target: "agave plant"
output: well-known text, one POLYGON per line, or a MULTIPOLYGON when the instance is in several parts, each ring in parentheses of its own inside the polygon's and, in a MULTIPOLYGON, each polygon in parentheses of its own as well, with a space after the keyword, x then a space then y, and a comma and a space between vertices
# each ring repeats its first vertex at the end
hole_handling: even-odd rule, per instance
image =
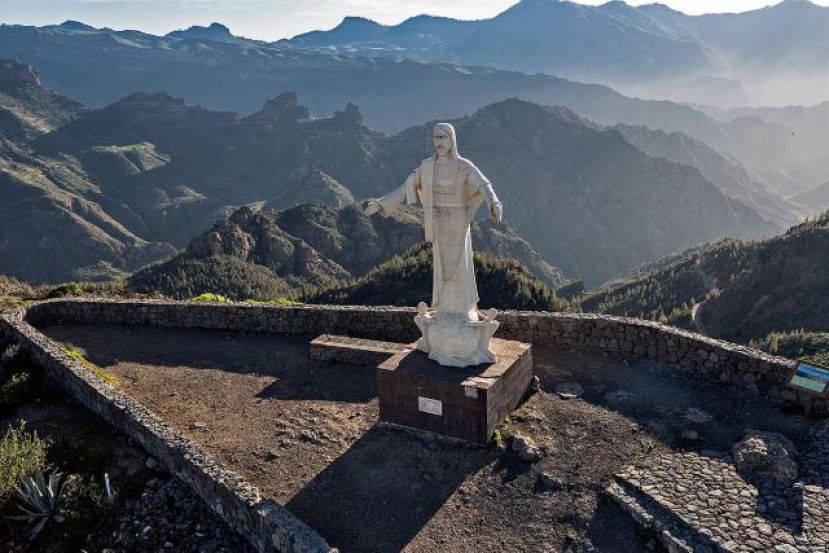
POLYGON ((47 478, 39 468, 32 476, 25 478, 16 490, 20 500, 17 507, 26 514, 10 517, 12 519, 25 521, 32 526, 28 539, 32 540, 38 535, 49 521, 63 522, 63 517, 59 514, 63 506, 65 481, 63 474, 55 470, 50 471, 47 478))

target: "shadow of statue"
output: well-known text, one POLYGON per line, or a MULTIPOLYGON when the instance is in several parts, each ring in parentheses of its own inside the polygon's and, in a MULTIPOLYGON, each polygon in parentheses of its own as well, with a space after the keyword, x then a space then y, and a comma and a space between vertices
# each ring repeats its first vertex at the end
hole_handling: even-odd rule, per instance
POLYGON ((401 550, 416 536, 463 482, 493 460, 497 454, 490 450, 476 448, 422 434, 375 426, 294 496, 286 505, 291 511, 322 533, 328 542, 344 551, 396 552, 401 550))

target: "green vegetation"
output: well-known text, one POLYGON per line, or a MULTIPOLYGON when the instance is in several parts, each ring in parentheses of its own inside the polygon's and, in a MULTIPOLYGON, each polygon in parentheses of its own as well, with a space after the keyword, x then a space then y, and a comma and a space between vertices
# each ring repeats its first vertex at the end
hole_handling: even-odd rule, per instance
POLYGON ((802 359, 824 365, 829 365, 829 332, 810 332, 802 330, 782 332, 774 332, 761 339, 751 341, 749 345, 769 353, 794 359, 802 359))
POLYGON ((48 442, 39 438, 36 432, 26 432, 25 421, 20 421, 17 427, 9 426, 4 436, 0 441, 0 501, 4 500, 22 479, 45 467, 48 442))
POLYGON ((49 298, 75 297, 84 295, 84 290, 80 283, 76 282, 69 282, 57 286, 52 289, 46 297, 49 298))
POLYGON ((251 298, 266 301, 272 298, 287 297, 292 289, 281 279, 268 268, 228 255, 220 255, 202 258, 194 258, 181 255, 162 265, 151 266, 132 275, 128 280, 128 288, 133 292, 147 294, 159 294, 179 299, 187 299, 210 293, 220 294, 234 301, 243 301, 251 298))
POLYGON ((582 302, 584 310, 656 320, 680 320, 687 317, 694 304, 719 294, 717 286, 731 278, 733 273, 738 272, 746 265, 745 250, 747 243, 728 239, 698 247, 628 273, 605 284, 596 291, 587 295, 582 302))
POLYGON ((222 295, 213 293, 207 292, 194 297, 188 301, 194 302, 217 303, 232 303, 232 300, 222 295))
POLYGON ((702 331, 712 336, 742 343, 762 339, 774 332, 826 332, 829 328, 829 269, 829 213, 791 228, 785 234, 767 240, 747 242, 727 240, 698 247, 634 271, 606 284, 583 299, 583 310, 648 318, 702 331))
MULTIPOLYGON (((432 284, 432 255, 430 245, 420 245, 380 265, 362 277, 332 288, 310 291, 302 298, 309 303, 323 303, 369 305, 415 305, 420 301, 429 301, 432 284)), ((481 295, 480 304, 483 308, 494 307, 504 309, 561 311, 572 311, 576 309, 574 305, 556 296, 551 288, 528 273, 521 264, 514 260, 496 258, 484 253, 476 253, 474 258, 479 291, 481 295)))
POLYGON ((11 375, 0 387, 0 407, 13 407, 22 404, 30 398, 33 391, 33 386, 34 378, 30 372, 19 372, 11 375))
POLYGON ((114 375, 87 359, 82 352, 70 344, 64 346, 64 352, 79 363, 88 370, 111 386, 118 388, 120 387, 120 383, 114 375))
POLYGON ((33 475, 23 479, 21 485, 17 490, 19 500, 18 507, 24 514, 9 518, 23 521, 30 525, 29 539, 33 541, 49 521, 62 522, 64 519, 61 514, 65 500, 64 492, 66 481, 61 473, 56 470, 50 471, 47 479, 41 469, 37 469, 33 475))

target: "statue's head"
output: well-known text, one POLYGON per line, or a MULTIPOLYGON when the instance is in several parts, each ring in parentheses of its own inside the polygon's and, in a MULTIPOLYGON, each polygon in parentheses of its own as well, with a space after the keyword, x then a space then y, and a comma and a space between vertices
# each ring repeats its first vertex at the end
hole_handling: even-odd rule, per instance
POLYGON ((442 158, 459 158, 456 135, 454 127, 449 123, 438 123, 434 126, 433 133, 433 141, 437 157, 442 158))

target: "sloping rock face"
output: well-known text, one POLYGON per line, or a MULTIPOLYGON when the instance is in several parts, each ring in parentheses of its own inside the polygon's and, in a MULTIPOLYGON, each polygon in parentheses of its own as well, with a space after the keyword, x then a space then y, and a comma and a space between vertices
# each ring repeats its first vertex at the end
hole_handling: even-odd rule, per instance
POLYGON ((743 440, 735 444, 732 449, 732 455, 738 471, 786 485, 792 484, 798 477, 797 449, 789 439, 779 433, 749 430, 743 440))

